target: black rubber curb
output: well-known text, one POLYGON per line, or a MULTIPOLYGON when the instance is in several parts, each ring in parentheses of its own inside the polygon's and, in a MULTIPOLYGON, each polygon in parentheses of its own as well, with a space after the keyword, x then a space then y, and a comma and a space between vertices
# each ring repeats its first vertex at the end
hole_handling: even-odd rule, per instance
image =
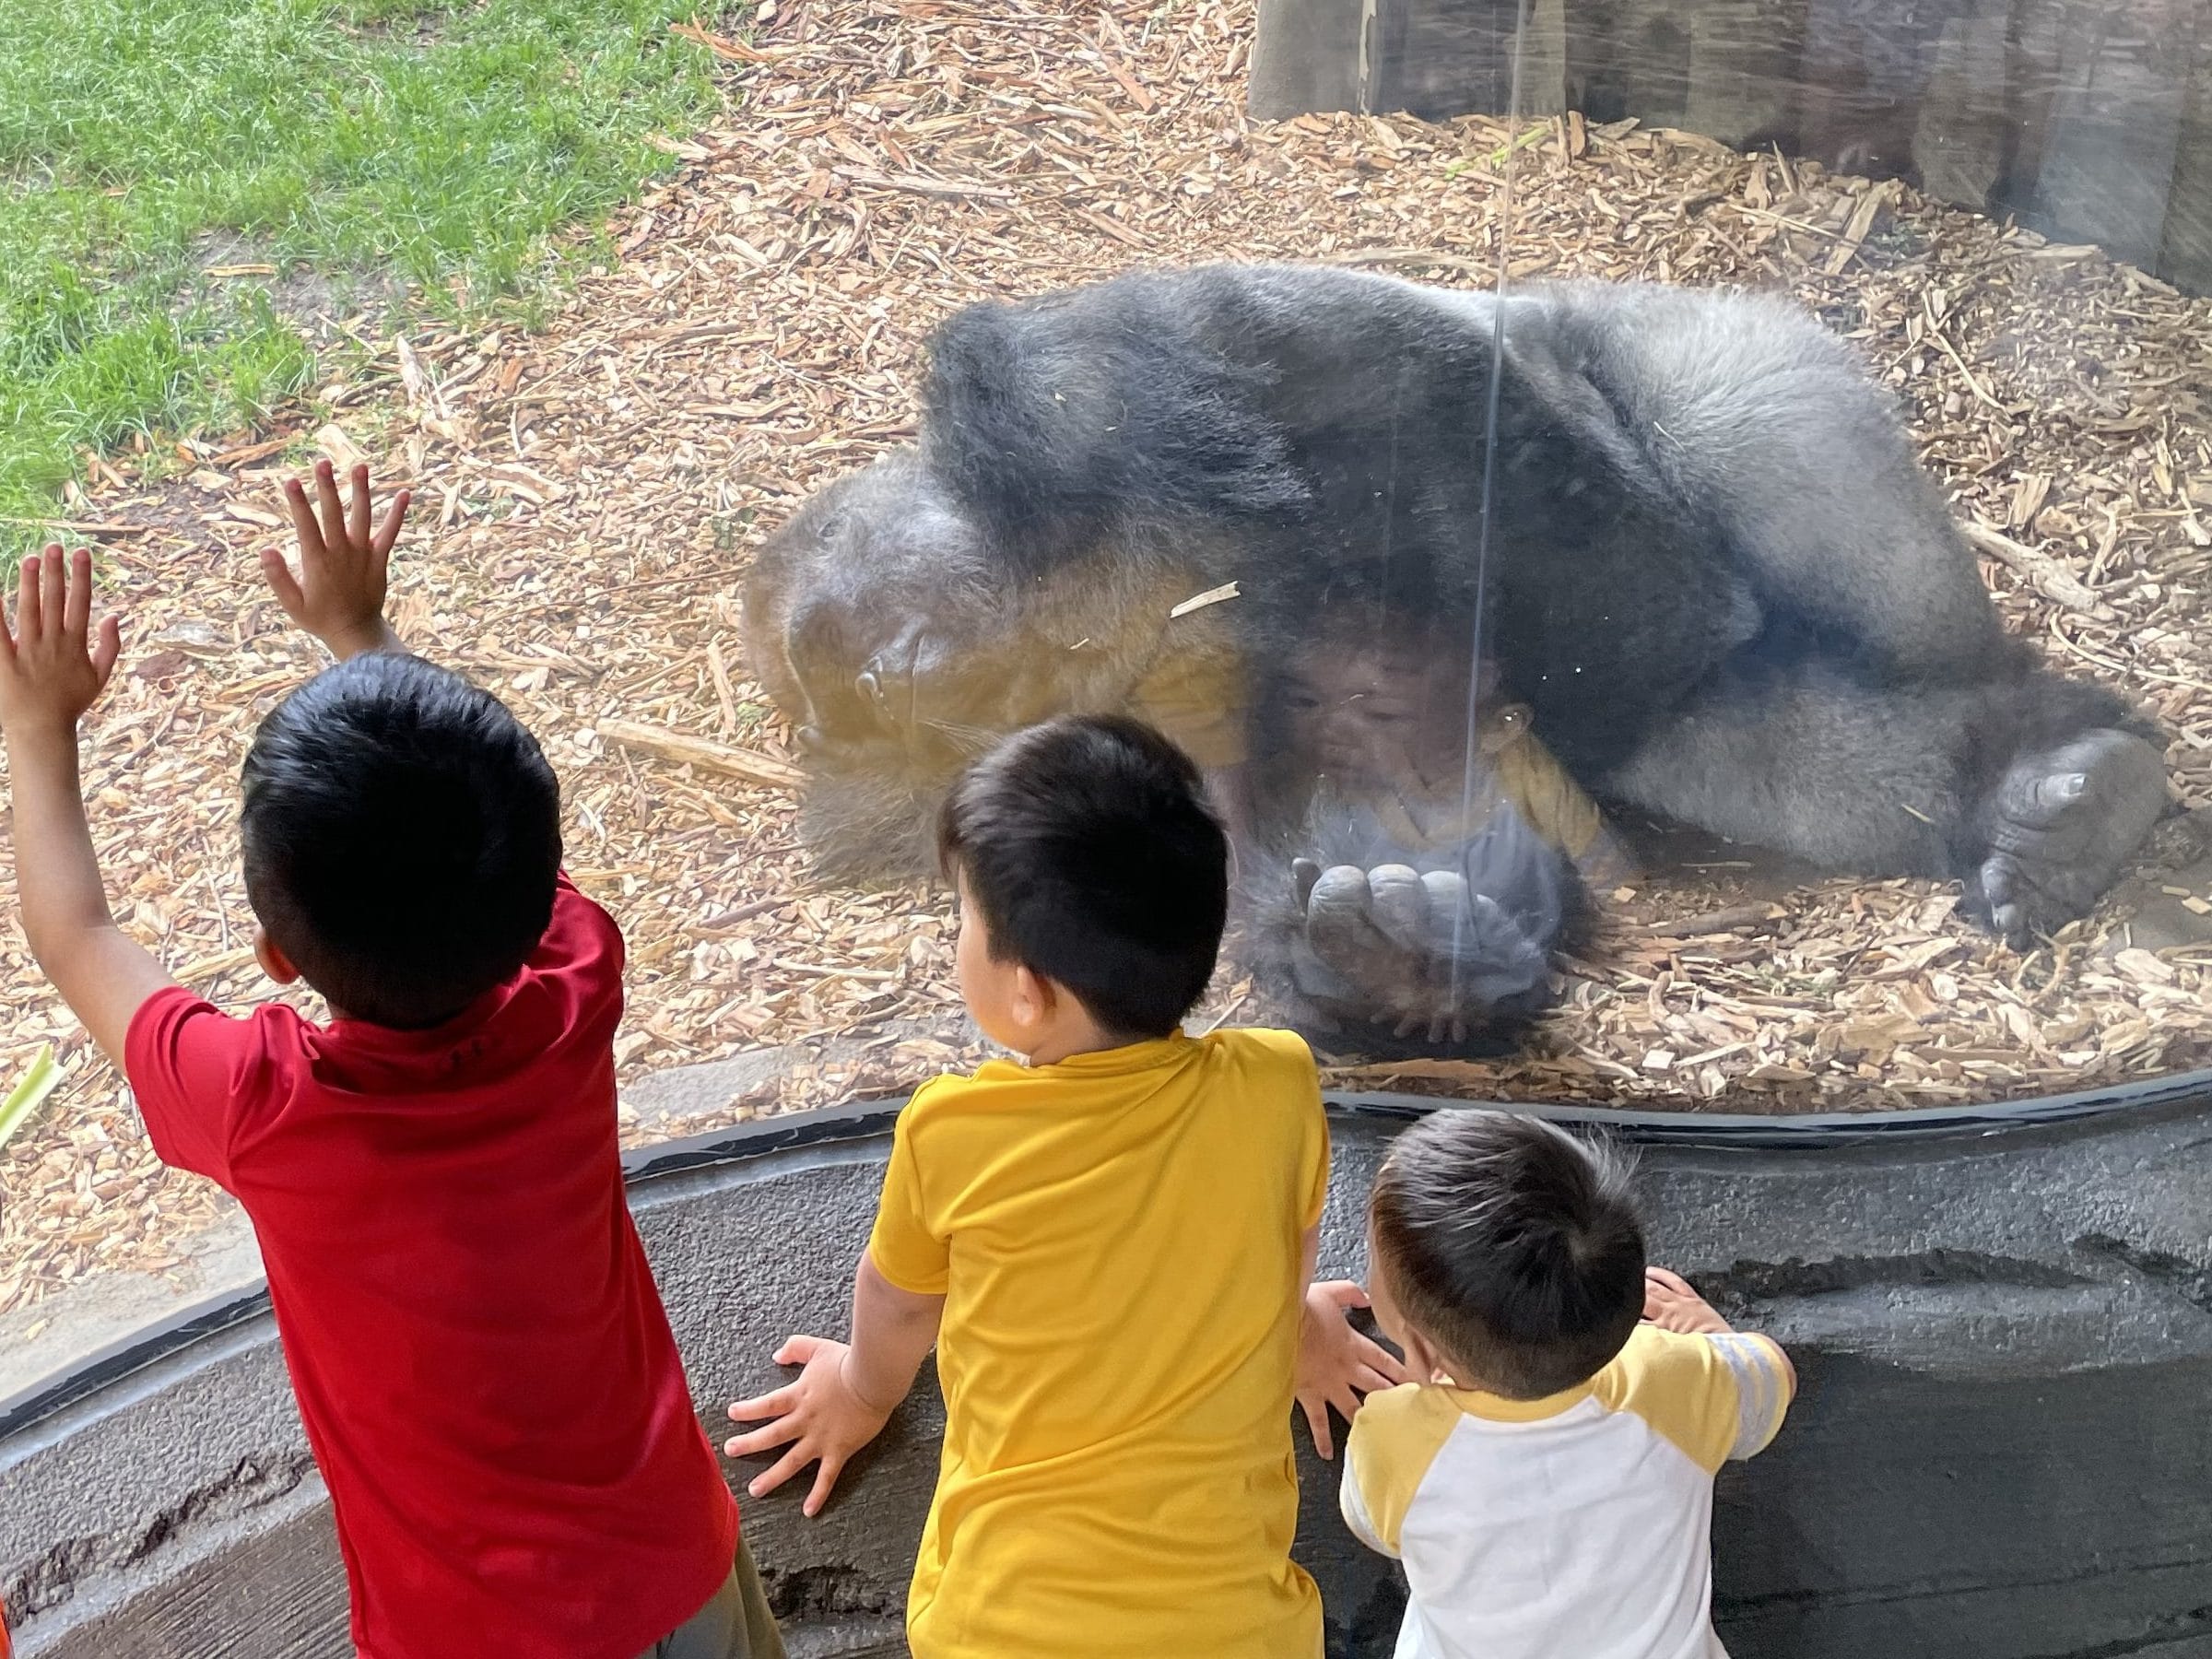
MULTIPOLYGON (((1329 1094, 1325 1097, 1333 1117, 1409 1122, 1436 1110, 1488 1106, 1603 1131, 1633 1144, 1720 1150, 1797 1152, 1944 1137, 1977 1139, 2212 1107, 2212 1068, 2178 1076, 2014 1102, 1965 1107, 1780 1115, 1642 1111, 1525 1102, 1491 1102, 1389 1092, 1329 1094)), ((137 1372, 266 1313, 269 1303, 265 1280, 196 1300, 89 1353, 58 1381, 44 1381, 0 1399, 0 1441, 137 1372)), ((874 1139, 890 1131, 902 1101, 888 1097, 813 1112, 763 1119, 634 1149, 622 1157, 626 1183, 638 1187, 695 1170, 797 1150, 874 1139)))

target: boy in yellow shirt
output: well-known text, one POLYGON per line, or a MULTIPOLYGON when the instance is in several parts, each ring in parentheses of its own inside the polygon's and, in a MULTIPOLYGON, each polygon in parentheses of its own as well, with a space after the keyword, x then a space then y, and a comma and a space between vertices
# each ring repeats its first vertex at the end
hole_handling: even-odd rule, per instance
POLYGON ((729 1409, 735 1420, 774 1419, 728 1442, 730 1455, 789 1448, 750 1488, 759 1496, 818 1461, 806 1512, 817 1512, 848 1456, 878 1433, 935 1342, 947 1415, 939 1477, 910 1594, 907 1630, 915 1659, 1321 1659, 1324 1628, 1316 1586, 1288 1558, 1298 1512, 1289 1413, 1295 1387, 1320 1432, 1328 1401, 1395 1381, 1397 1365, 1345 1324, 1335 1287, 1312 1287, 1313 1352, 1299 1353, 1328 1170, 1328 1141, 1312 1057, 1289 1032, 1228 1030, 1193 1040, 1180 1027, 1212 975, 1226 913, 1228 847, 1191 760, 1148 727, 1121 717, 1071 717, 1018 733, 969 771, 944 807, 938 842, 962 899, 957 969, 965 1003, 986 1036, 1026 1058, 925 1084, 900 1115, 872 1236, 856 1275, 852 1345, 794 1335, 775 1358, 806 1368, 792 1384, 729 1409))

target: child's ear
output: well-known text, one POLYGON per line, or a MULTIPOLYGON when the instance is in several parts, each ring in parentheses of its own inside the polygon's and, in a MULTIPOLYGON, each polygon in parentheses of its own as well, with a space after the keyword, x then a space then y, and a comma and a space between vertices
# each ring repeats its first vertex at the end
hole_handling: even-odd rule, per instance
POLYGON ((1422 1382, 1433 1382, 1441 1381, 1463 1386, 1470 1386, 1451 1376, 1452 1369, 1419 1331, 1408 1327, 1404 1334, 1404 1357, 1406 1371, 1410 1377, 1422 1382))
POLYGON ((1041 1026, 1051 1018, 1056 1005, 1054 989, 1050 981, 1025 966, 1017 967, 1010 1000, 1010 1011, 1018 1023, 1025 1029, 1041 1026))
POLYGON ((256 959, 269 979, 279 985, 288 985, 298 982, 300 977, 299 971, 263 929, 257 926, 254 934, 253 947, 256 959))

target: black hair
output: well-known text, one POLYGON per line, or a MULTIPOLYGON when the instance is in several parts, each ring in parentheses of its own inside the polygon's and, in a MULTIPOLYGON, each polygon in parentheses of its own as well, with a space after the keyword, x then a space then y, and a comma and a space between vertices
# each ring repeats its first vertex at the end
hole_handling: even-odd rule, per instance
POLYGON ((1169 1036, 1203 994, 1215 970, 1228 904, 1228 843, 1194 764, 1168 739, 1140 722, 1119 716, 1066 716, 1013 734, 970 767, 956 783, 938 816, 939 859, 964 878, 966 900, 977 906, 988 929, 994 959, 1012 960, 1067 988, 1109 1033, 1133 1041, 1169 1036))
POLYGON ((244 763, 241 835, 248 899, 267 936, 335 1010, 376 1025, 416 1030, 441 1023, 515 972, 536 947, 549 921, 561 850, 558 781, 534 737, 498 699, 448 670, 399 653, 367 653, 330 668, 300 687, 263 721, 244 763))
POLYGON ((1369 1213, 1379 1273, 1407 1322, 1438 1348, 1460 1382, 1516 1399, 1539 1399, 1586 1382, 1619 1352, 1639 1323, 1644 1303, 1645 1242, 1630 1194, 1630 1164, 1610 1143, 1583 1141, 1538 1119, 1476 1109, 1442 1109, 1401 1135, 1390 1148, 1372 1187, 1369 1213))

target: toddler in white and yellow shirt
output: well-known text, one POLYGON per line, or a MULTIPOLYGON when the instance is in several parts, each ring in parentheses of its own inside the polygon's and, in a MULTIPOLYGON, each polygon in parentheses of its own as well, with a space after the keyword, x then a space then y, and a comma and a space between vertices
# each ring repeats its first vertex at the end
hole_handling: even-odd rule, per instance
POLYGON ((1735 1333, 1679 1277, 1648 1265, 1622 1159, 1536 1120, 1496 1112, 1445 1110, 1394 1143, 1370 1199, 1370 1296, 1381 1327, 1405 1352, 1408 1373, 1430 1380, 1370 1394, 1351 1430, 1340 1501, 1349 1525, 1369 1546, 1403 1561, 1411 1593, 1395 1659, 1725 1659, 1710 1620, 1712 1476, 1724 1460, 1752 1456, 1772 1440, 1795 1389, 1794 1371, 1768 1337, 1735 1333))

